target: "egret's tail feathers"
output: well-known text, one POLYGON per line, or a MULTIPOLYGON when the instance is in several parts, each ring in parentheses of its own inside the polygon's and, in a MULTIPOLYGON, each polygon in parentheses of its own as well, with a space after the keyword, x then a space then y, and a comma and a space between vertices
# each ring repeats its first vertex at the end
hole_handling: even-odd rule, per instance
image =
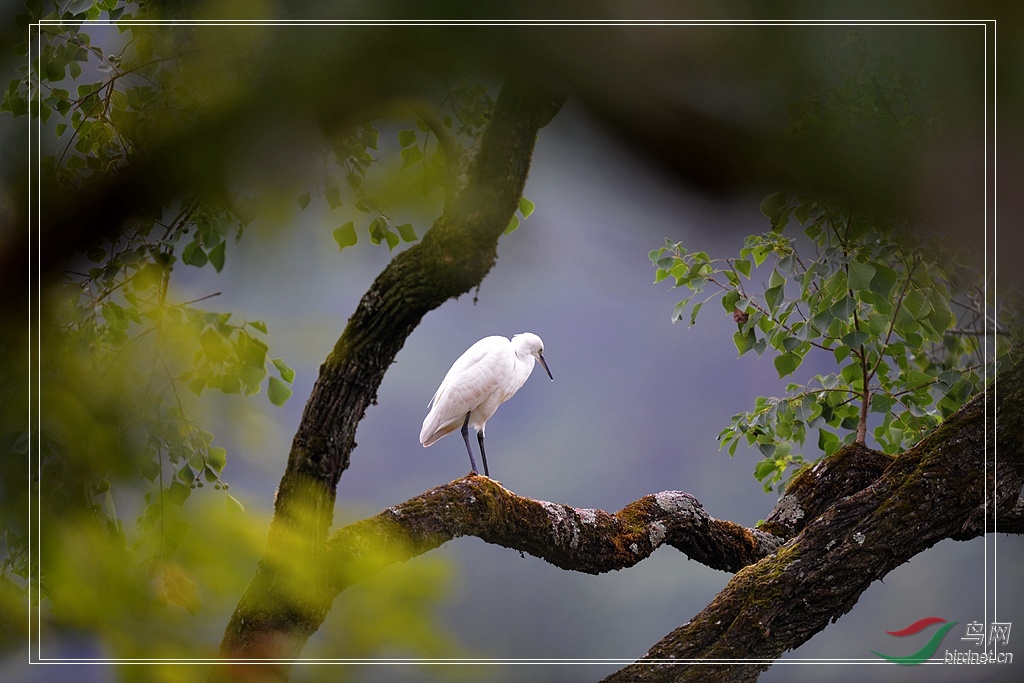
POLYGON ((461 424, 460 420, 456 419, 441 425, 437 425, 430 418, 429 414, 423 425, 420 434, 420 442, 424 447, 428 447, 446 435, 459 428, 461 424))

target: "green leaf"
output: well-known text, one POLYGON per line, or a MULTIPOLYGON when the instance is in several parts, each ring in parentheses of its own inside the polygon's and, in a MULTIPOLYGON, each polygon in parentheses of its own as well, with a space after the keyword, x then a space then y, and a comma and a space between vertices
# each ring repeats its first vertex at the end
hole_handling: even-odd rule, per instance
POLYGON ((783 297, 783 293, 784 285, 777 285, 767 289, 764 294, 765 299, 768 309, 773 312, 783 297))
POLYGON ((872 265, 855 261, 851 261, 848 265, 848 288, 854 291, 871 291, 871 285, 877 269, 872 265))
POLYGON ((837 365, 850 356, 851 352, 851 347, 847 345, 840 345, 834 348, 833 352, 835 359, 837 365))
POLYGON ((896 283, 898 279, 896 271, 886 266, 879 264, 875 264, 875 274, 871 283, 871 291, 883 298, 888 298, 893 287, 896 283))
POLYGON ((422 160, 423 156, 422 153, 418 147, 407 147, 401 151, 401 156, 403 160, 402 169, 404 169, 422 160))
POLYGON ((854 330, 846 334, 842 339, 842 343, 846 346, 853 349, 859 348, 869 340, 870 336, 867 332, 860 330, 854 330))
POLYGON ((832 454, 838 449, 839 443, 839 437, 833 433, 819 428, 818 446, 826 456, 832 454))
POLYGON ((690 322, 690 326, 694 325, 699 311, 702 306, 704 302, 699 302, 693 306, 691 311, 690 322))
POLYGON ((805 343, 800 338, 793 336, 786 336, 782 341, 783 349, 787 352, 795 352, 805 343))
POLYGON ((761 213, 767 217, 772 218, 774 214, 782 210, 787 205, 785 193, 780 191, 770 194, 762 200, 759 206, 761 213))
POLYGON ((335 229, 332 233, 335 240, 338 244, 340 250, 356 244, 358 240, 354 224, 354 222, 350 221, 335 229))
POLYGON ((928 300, 931 305, 933 310, 928 319, 938 334, 944 333, 953 323, 954 317, 949 307, 947 297, 937 289, 934 289, 929 293, 928 300))
POLYGON ((301 194, 297 198, 297 202, 301 209, 304 210, 307 208, 311 201, 311 196, 310 192, 306 192, 301 194))
POLYGON ((410 222, 396 226, 396 228, 402 239, 407 242, 415 242, 418 238, 414 229, 410 222))
POLYGON ((846 293, 848 288, 847 281, 847 276, 844 271, 838 270, 826 280, 824 285, 822 290, 834 298, 846 293))
POLYGON ((735 290, 731 290, 722 297, 721 302, 723 307, 727 313, 732 314, 737 307, 736 305, 740 298, 739 292, 735 290))
POLYGON ((343 205, 340 189, 336 185, 325 188, 324 195, 331 209, 337 208, 343 205))
POLYGON ((202 248, 198 240, 193 240, 183 249, 182 259, 183 263, 197 267, 202 267, 207 263, 208 259, 206 252, 202 248))
POLYGON ((932 311, 929 303, 926 309, 927 300, 920 291, 913 289, 907 293, 902 302, 902 311, 916 322, 932 311))
POLYGON ((674 308, 670 319, 674 323, 682 318, 682 314, 692 298, 693 295, 684 299, 676 304, 674 308))
POLYGON ((396 233, 390 230, 386 230, 384 233, 384 238, 389 246, 389 251, 394 249, 400 242, 400 236, 396 233))
POLYGON ((398 135, 400 144, 402 148, 408 147, 416 143, 416 133, 411 130, 401 130, 398 135))
POLYGON ((762 481, 776 473, 777 467, 775 459, 771 458, 767 458, 757 463, 755 467, 754 475, 757 480, 762 481))
POLYGON ((518 228, 520 223, 518 217, 515 215, 513 215, 510 220, 508 226, 505 228, 504 233, 506 235, 510 234, 518 228))
POLYGON ((873 312, 869 314, 867 322, 868 330, 872 335, 882 335, 888 330, 889 320, 888 316, 873 312))
POLYGON ((295 371, 287 365, 283 359, 277 358, 279 359, 272 359, 272 363, 278 371, 282 379, 286 382, 290 384, 294 381, 295 375, 295 371))
POLYGON ((524 219, 529 217, 533 213, 535 209, 535 204, 524 196, 520 198, 519 203, 519 210, 522 215, 524 219))
POLYGON ((46 79, 54 83, 58 82, 63 80, 65 75, 65 64, 54 61, 48 61, 45 66, 44 71, 46 79))
POLYGON ((750 278, 751 268, 751 264, 750 260, 746 259, 736 259, 733 264, 737 271, 741 273, 748 279, 750 278))
POLYGON ((282 380, 276 377, 270 376, 268 384, 268 398, 274 405, 281 406, 285 403, 292 394, 292 389, 282 380))
POLYGON ((845 321, 851 316, 856 308, 856 300, 851 297, 847 296, 837 300, 830 309, 830 313, 836 318, 845 321))
POLYGON ((181 506, 191 493, 190 487, 177 481, 173 481, 165 493, 165 497, 168 502, 174 505, 181 506))
POLYGON ((265 322, 260 320, 248 321, 250 322, 246 323, 262 333, 267 334, 268 330, 265 322))
POLYGON ((871 412, 886 414, 891 412, 894 401, 890 395, 878 393, 874 393, 871 398, 870 408, 871 412))
POLYGON ((221 271, 225 262, 225 247, 226 241, 222 241, 209 251, 208 255, 209 261, 213 266, 217 272, 221 271))
POLYGON ((236 354, 244 365, 262 370, 264 368, 266 357, 269 348, 266 343, 261 340, 251 337, 242 329, 236 342, 236 354))
POLYGON ((25 98, 18 95, 10 95, 5 100, 5 106, 15 117, 22 116, 28 113, 28 102, 25 98))
POLYGON ((778 373, 780 378, 792 373, 798 368, 802 361, 801 357, 794 353, 785 353, 778 356, 774 359, 774 364, 778 373))
POLYGON ((848 384, 852 386, 856 383, 860 383, 862 378, 861 365, 855 362, 844 366, 841 370, 841 374, 843 378, 848 384))
POLYGON ((258 392, 261 383, 267 373, 265 367, 258 367, 247 365, 241 368, 238 372, 238 378, 242 386, 244 386, 246 395, 252 394, 258 392))
POLYGON ((227 453, 226 449, 219 447, 212 447, 208 449, 207 463, 217 472, 222 472, 226 464, 227 457, 227 453))
POLYGON ((206 386, 206 379, 202 377, 191 380, 188 385, 189 390, 197 396, 200 396, 203 390, 206 386))
POLYGON ((752 329, 745 334, 740 331, 735 332, 733 336, 733 340, 740 356, 741 356, 751 349, 752 349, 756 341, 756 337, 752 329))
POLYGON ((241 502, 240 502, 230 494, 225 494, 226 496, 227 507, 229 511, 234 512, 240 513, 244 513, 245 509, 241 502))
POLYGON ((379 245, 384 238, 384 235, 387 230, 387 224, 385 220, 379 217, 373 220, 368 226, 368 231, 370 238, 372 244, 379 245))

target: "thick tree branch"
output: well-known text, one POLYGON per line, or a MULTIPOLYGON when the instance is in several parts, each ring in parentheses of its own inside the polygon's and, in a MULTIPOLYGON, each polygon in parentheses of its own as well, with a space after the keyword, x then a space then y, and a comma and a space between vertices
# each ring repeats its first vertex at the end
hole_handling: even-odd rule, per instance
POLYGON ((878 479, 895 458, 854 442, 796 475, 787 487, 785 492, 760 528, 769 533, 789 539, 796 535, 805 525, 819 516, 839 500, 860 491, 878 479))
MULTIPOLYGON (((474 157, 468 162, 465 183, 420 243, 397 255, 366 292, 334 348, 323 365, 293 441, 287 467, 278 490, 267 550, 228 626, 222 644, 222 654, 234 658, 296 657, 307 639, 318 628, 330 607, 331 595, 323 584, 324 546, 332 520, 336 487, 342 472, 348 467, 357 425, 374 399, 385 372, 424 313, 478 285, 495 262, 497 241, 513 215, 524 186, 538 130, 552 119, 565 97, 545 87, 513 79, 504 85, 474 157)), ((285 679, 287 667, 283 665, 273 673, 285 679)))
POLYGON ((409 560, 459 536, 475 536, 490 543, 532 554, 560 568, 594 574, 631 567, 652 554, 661 545, 670 545, 707 566, 733 572, 775 551, 783 540, 761 531, 711 517, 693 496, 673 490, 645 496, 613 514, 597 509, 583 509, 520 497, 489 478, 468 475, 332 533, 326 547, 333 595, 393 562, 409 560))
POLYGON ((983 534, 985 517, 991 509, 1008 510, 1007 524, 1014 525, 1024 478, 1024 365, 1002 374, 997 405, 990 390, 978 395, 912 449, 897 457, 873 484, 838 501, 816 517, 807 516, 801 531, 775 554, 740 571, 706 609, 653 646, 641 660, 608 677, 605 681, 754 681, 781 653, 796 647, 850 610, 870 584, 919 553, 946 538, 965 540, 983 534), (742 659, 755 663, 702 666, 697 662, 713 658, 742 659), (986 428, 986 412, 991 426, 993 405, 998 419, 998 430, 986 428), (997 466, 991 455, 1000 453, 997 466))
POLYGON ((1017 534, 1024 534, 1024 496, 1017 499, 1013 507, 1005 510, 998 510, 998 517, 993 517, 988 520, 988 528, 996 531, 1000 533, 1017 534))

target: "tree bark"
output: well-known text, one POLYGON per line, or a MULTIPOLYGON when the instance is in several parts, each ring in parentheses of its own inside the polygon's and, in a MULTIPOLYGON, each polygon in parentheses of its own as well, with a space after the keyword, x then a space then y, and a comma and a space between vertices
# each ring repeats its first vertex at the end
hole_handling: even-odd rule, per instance
MULTIPOLYGON (((998 378, 998 398, 990 386, 913 448, 895 458, 876 481, 856 493, 838 498, 820 514, 805 512, 799 533, 772 555, 740 571, 705 610, 655 644, 642 659, 604 679, 608 683, 632 681, 754 681, 781 654, 800 645, 851 609, 869 585, 912 557, 944 539, 966 540, 994 530, 985 520, 1008 521, 999 530, 1019 529, 1019 498, 1024 479, 1024 365, 1019 365, 998 378), (700 662, 710 659, 743 660, 708 666, 700 662)), ((803 508, 791 501, 789 518, 803 508)))
MULTIPOLYGON (((265 554, 228 625, 220 651, 225 658, 296 658, 308 637, 318 629, 333 600, 323 570, 327 534, 332 522, 337 482, 349 464, 356 428, 375 395, 385 372, 422 316, 448 299, 465 293, 479 284, 495 262, 497 241, 512 217, 524 186, 537 133, 557 112, 565 96, 545 87, 517 79, 505 83, 475 154, 467 160, 464 179, 454 197, 420 243, 397 255, 366 292, 336 345, 323 365, 295 436, 277 496, 265 554)), ((287 677, 287 664, 257 669, 259 679, 282 680, 287 677)), ((217 673, 252 677, 254 670, 220 669, 217 673)))
POLYGON ((563 569, 595 574, 631 567, 651 555, 661 545, 670 545, 697 561, 717 569, 733 572, 773 553, 784 541, 770 534, 711 517, 693 496, 679 491, 667 491, 643 497, 613 514, 597 509, 582 509, 518 496, 494 480, 471 474, 387 509, 373 517, 345 527, 332 534, 327 545, 333 595, 392 563, 407 560, 460 536, 475 536, 489 543, 531 554, 563 569))

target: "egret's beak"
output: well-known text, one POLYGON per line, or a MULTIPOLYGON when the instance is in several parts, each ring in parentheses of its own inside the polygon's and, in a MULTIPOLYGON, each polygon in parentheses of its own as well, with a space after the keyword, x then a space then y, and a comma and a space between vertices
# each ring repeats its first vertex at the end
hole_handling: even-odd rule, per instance
POLYGON ((544 368, 550 379, 553 381, 553 377, 549 368, 542 354, 538 352, 537 356, 540 362, 544 368))

